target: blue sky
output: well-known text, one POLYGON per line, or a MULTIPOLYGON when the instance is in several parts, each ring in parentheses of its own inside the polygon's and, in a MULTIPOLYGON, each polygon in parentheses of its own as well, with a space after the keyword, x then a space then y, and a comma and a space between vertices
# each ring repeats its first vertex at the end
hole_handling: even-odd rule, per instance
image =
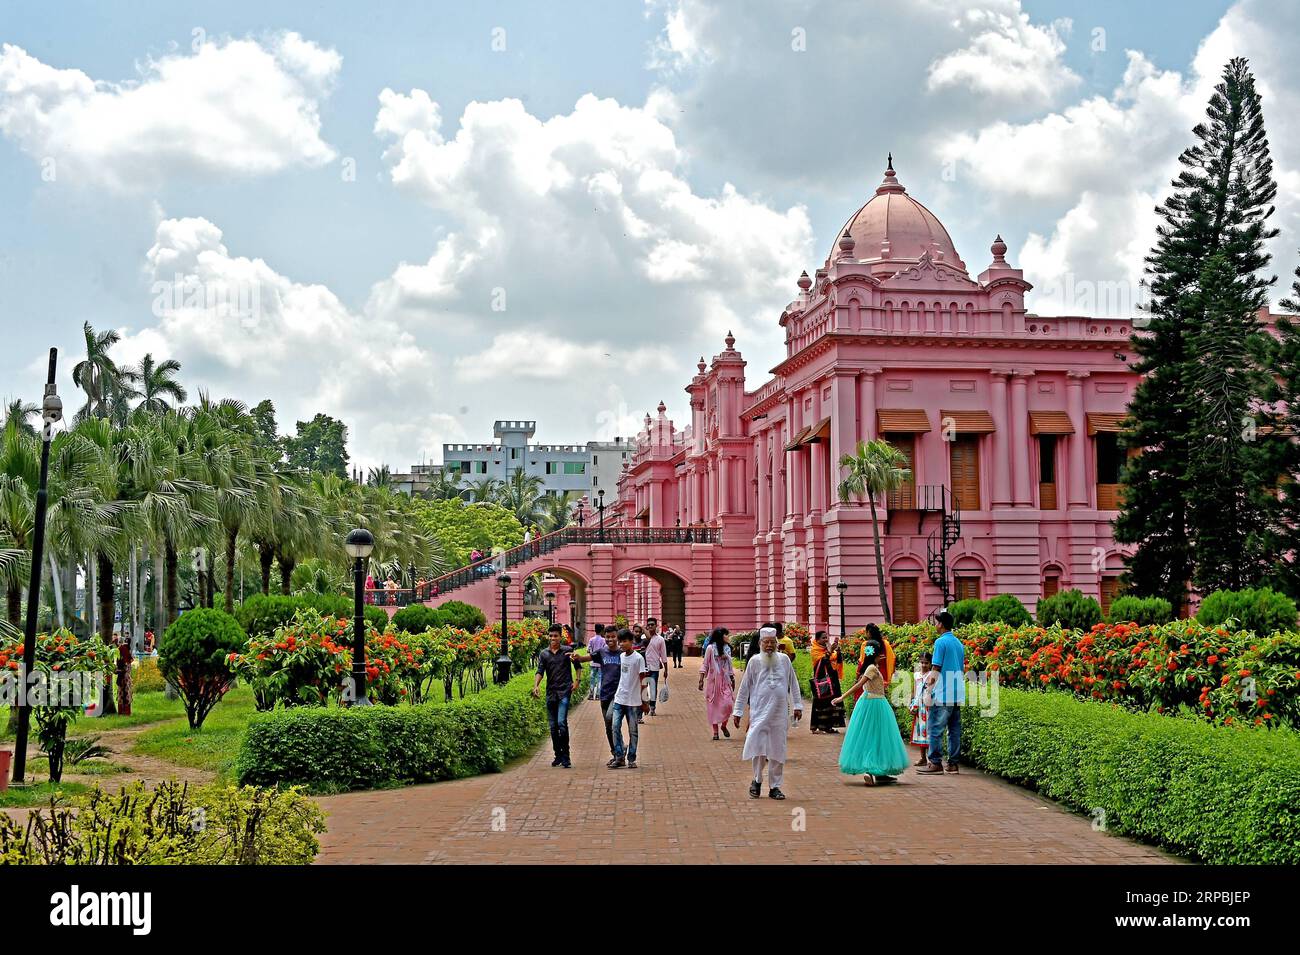
MULTIPOLYGON (((121 360, 135 362, 146 352, 180 358, 189 389, 278 404, 282 427, 321 410, 347 420, 358 460, 400 467, 437 456, 442 441, 486 439, 494 417, 537 417, 540 441, 566 442, 627 432, 662 398, 680 422, 695 358, 717 352, 733 327, 755 388, 782 351, 778 317, 801 269, 819 265, 839 226, 873 191, 891 149, 902 181, 945 222, 972 273, 983 267, 997 231, 1038 289, 1041 314, 1107 312, 1087 288, 1115 284, 1134 289, 1158 201, 1224 58, 1249 54, 1270 94, 1265 106, 1283 187, 1300 184, 1300 138, 1288 127, 1297 101, 1296 13, 1280 0, 1139 4, 1041 0, 896 4, 835 0, 728 5, 702 0, 608 3, 222 3, 47 4, 6 0, 0 21, 0 396, 38 396, 42 352, 61 346, 66 390, 83 320, 122 330, 121 360), (175 305, 192 288, 257 295, 255 318, 175 305)), ((1300 209, 1280 201, 1279 274, 1292 270, 1300 209)))

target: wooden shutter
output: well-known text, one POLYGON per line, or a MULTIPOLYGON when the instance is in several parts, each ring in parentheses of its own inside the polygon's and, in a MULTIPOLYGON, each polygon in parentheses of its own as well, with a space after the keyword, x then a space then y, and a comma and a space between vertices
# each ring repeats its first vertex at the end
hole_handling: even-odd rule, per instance
POLYGON ((960 510, 974 511, 980 509, 979 446, 977 437, 962 435, 951 442, 950 453, 950 477, 953 501, 960 510))
POLYGON ((1059 591, 1060 587, 1060 577, 1054 574, 1044 577, 1042 587, 1042 595, 1044 598, 1056 595, 1059 591))
POLYGON ((1118 577, 1103 577, 1101 581, 1100 590, 1100 602, 1103 613, 1108 615, 1111 603, 1120 593, 1120 581, 1118 577))
POLYGON ((1055 434, 1042 434, 1037 438, 1039 454, 1039 507, 1043 510, 1057 510, 1056 455, 1058 441, 1055 434))
POLYGON ((892 614, 894 623, 919 623, 918 586, 918 579, 914 577, 894 577, 891 582, 892 596, 892 614))
POLYGON ((980 599, 980 578, 976 576, 956 576, 954 580, 955 600, 980 599))
POLYGON ((886 507, 891 510, 912 510, 916 508, 915 477, 915 435, 908 433, 892 433, 884 436, 887 441, 897 449, 906 459, 906 466, 912 473, 912 477, 887 496, 886 507))

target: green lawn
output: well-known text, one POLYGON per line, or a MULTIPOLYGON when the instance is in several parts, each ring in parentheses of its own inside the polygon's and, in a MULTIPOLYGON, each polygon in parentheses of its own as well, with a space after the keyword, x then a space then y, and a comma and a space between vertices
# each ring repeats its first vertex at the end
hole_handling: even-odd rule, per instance
POLYGON ((0 808, 16 808, 48 805, 51 795, 76 796, 90 792, 90 787, 82 784, 65 782, 55 785, 44 782, 21 788, 12 788, 0 793, 0 808))
POLYGON ((231 781, 233 774, 233 765, 249 720, 255 711, 252 692, 247 687, 237 686, 214 708, 205 721, 201 730, 192 731, 185 720, 183 706, 179 700, 171 701, 179 718, 145 731, 138 735, 131 747, 131 752, 151 756, 183 766, 211 770, 222 781, 231 781))

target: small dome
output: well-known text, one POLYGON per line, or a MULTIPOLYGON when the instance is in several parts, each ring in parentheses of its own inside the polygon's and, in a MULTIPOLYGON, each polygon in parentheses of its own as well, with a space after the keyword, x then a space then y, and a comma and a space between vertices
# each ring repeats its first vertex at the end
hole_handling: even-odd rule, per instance
POLYGON ((805 269, 799 278, 797 283, 799 288, 806 291, 811 287, 812 281, 805 269))
MULTIPOLYGON (((896 178, 891 155, 883 180, 870 200, 855 213, 840 232, 837 244, 839 250, 853 252, 859 260, 896 264, 901 268, 914 263, 928 252, 932 259, 965 271, 965 267, 945 227, 927 208, 907 194, 906 189, 896 178)), ((837 250, 833 250, 827 260, 836 258, 837 250)))

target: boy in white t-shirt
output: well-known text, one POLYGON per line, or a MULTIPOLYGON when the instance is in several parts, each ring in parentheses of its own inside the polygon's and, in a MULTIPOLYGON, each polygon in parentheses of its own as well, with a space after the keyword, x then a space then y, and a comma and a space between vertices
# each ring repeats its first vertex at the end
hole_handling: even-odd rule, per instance
POLYGON ((618 633, 620 673, 618 686, 609 713, 615 753, 608 764, 608 768, 614 769, 624 767, 637 768, 638 715, 649 709, 644 694, 647 678, 645 658, 633 648, 633 637, 631 631, 624 629, 618 633), (628 744, 625 751, 621 724, 624 719, 628 725, 628 744))

